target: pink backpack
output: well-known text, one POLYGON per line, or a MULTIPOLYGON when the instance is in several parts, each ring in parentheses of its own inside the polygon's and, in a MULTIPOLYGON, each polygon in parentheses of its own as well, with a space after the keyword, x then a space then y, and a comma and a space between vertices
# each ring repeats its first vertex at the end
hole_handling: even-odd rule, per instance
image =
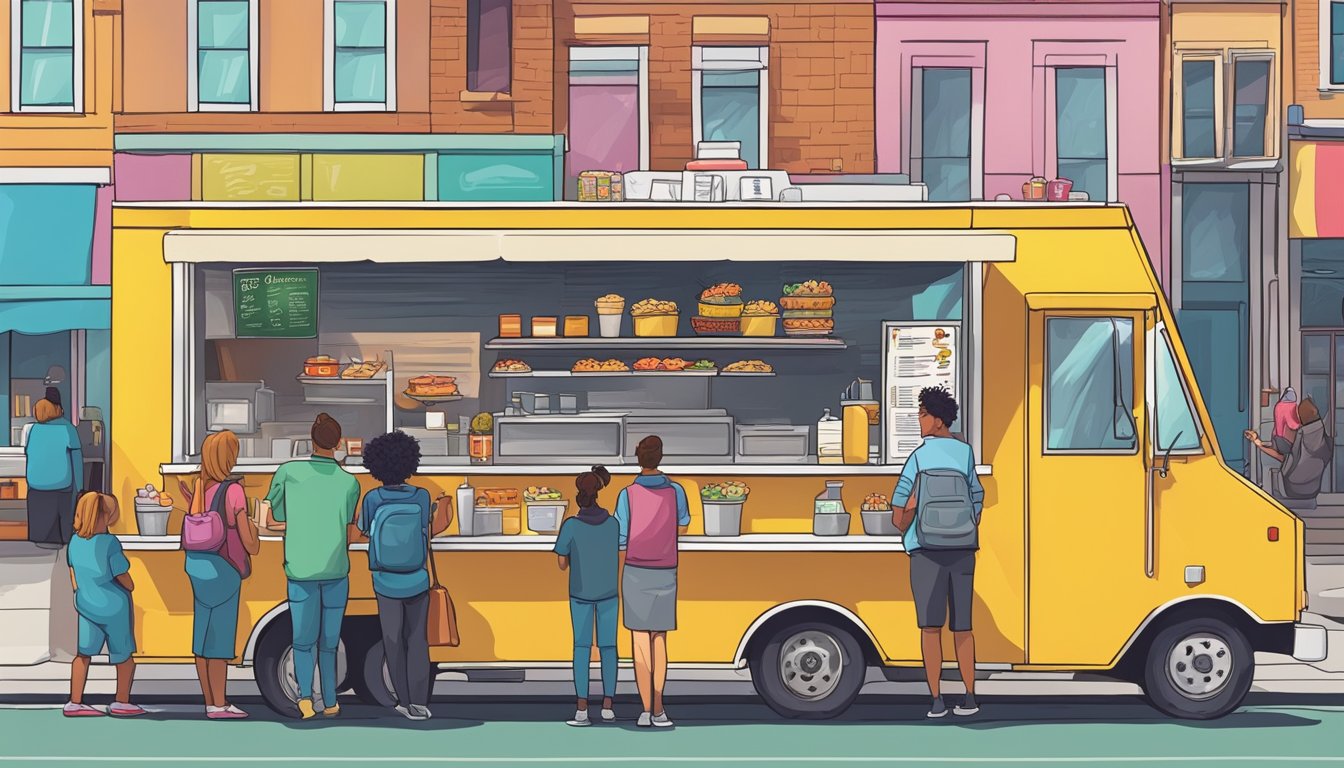
POLYGON ((199 515, 188 514, 184 519, 181 537, 182 550, 202 552, 218 553, 224 545, 226 534, 223 514, 225 500, 229 484, 235 481, 225 480, 220 486, 209 509, 199 515))

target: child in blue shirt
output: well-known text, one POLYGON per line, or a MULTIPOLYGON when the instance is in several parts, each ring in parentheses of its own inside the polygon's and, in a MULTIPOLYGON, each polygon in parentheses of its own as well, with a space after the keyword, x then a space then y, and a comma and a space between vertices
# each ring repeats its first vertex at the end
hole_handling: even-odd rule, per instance
POLYGON ((92 656, 102 653, 106 645, 110 662, 116 666, 116 697, 105 713, 117 717, 133 717, 145 714, 145 710, 129 702, 135 666, 132 655, 136 650, 133 628, 132 593, 134 585, 129 573, 129 563, 116 536, 109 533, 109 528, 119 520, 119 508, 116 499, 106 494, 91 492, 81 497, 75 510, 74 533, 67 551, 78 616, 78 654, 72 665, 71 698, 62 711, 66 717, 102 716, 104 712, 81 702, 92 656))

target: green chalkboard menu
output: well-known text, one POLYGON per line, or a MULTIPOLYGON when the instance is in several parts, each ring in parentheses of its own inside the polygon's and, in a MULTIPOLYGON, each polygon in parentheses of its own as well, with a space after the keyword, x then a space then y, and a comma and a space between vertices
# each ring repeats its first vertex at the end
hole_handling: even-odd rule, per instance
POLYGON ((300 270, 238 269, 233 272, 235 331, 236 338, 313 338, 317 336, 318 270, 300 270))

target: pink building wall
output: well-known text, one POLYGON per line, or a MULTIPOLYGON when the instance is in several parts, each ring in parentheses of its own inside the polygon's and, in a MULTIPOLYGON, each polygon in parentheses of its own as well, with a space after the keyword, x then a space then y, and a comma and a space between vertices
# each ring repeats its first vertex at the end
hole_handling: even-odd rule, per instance
POLYGON ((942 2, 935 3, 879 2, 876 13, 876 145, 878 173, 908 173, 910 152, 911 86, 915 67, 971 67, 973 115, 979 110, 983 128, 983 198, 990 201, 1003 192, 1020 200, 1022 183, 1032 176, 1055 177, 1055 130, 1053 66, 1103 66, 1107 70, 1108 116, 1114 151, 1113 199, 1128 204, 1159 275, 1167 275, 1168 250, 1162 226, 1163 201, 1170 189, 1163 185, 1160 151, 1161 63, 1160 3, 1153 0, 1088 0, 976 3, 942 2))
POLYGON ((146 155, 117 152, 114 156, 114 183, 116 200, 124 202, 145 201, 188 201, 192 199, 192 158, 190 154, 146 155))

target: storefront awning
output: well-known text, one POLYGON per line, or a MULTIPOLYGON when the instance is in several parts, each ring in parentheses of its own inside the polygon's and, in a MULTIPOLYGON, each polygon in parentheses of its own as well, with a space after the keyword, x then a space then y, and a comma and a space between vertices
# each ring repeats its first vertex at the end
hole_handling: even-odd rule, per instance
POLYGON ((679 262, 752 261, 965 262, 1010 262, 1015 259, 1016 237, 1007 233, 990 231, 902 230, 572 230, 454 230, 450 231, 328 230, 207 230, 169 232, 165 237, 164 258, 168 263, 249 263, 416 262, 423 263, 503 260, 522 263, 579 261, 672 261, 679 262))
POLYGON ((40 287, 0 287, 0 332, 12 331, 31 335, 55 333, 72 330, 110 330, 110 286, 46 286, 40 287))
POLYGON ((1344 238, 1344 218, 1339 215, 1344 209, 1344 141, 1323 141, 1319 142, 1292 142, 1290 150, 1290 238, 1344 238))

